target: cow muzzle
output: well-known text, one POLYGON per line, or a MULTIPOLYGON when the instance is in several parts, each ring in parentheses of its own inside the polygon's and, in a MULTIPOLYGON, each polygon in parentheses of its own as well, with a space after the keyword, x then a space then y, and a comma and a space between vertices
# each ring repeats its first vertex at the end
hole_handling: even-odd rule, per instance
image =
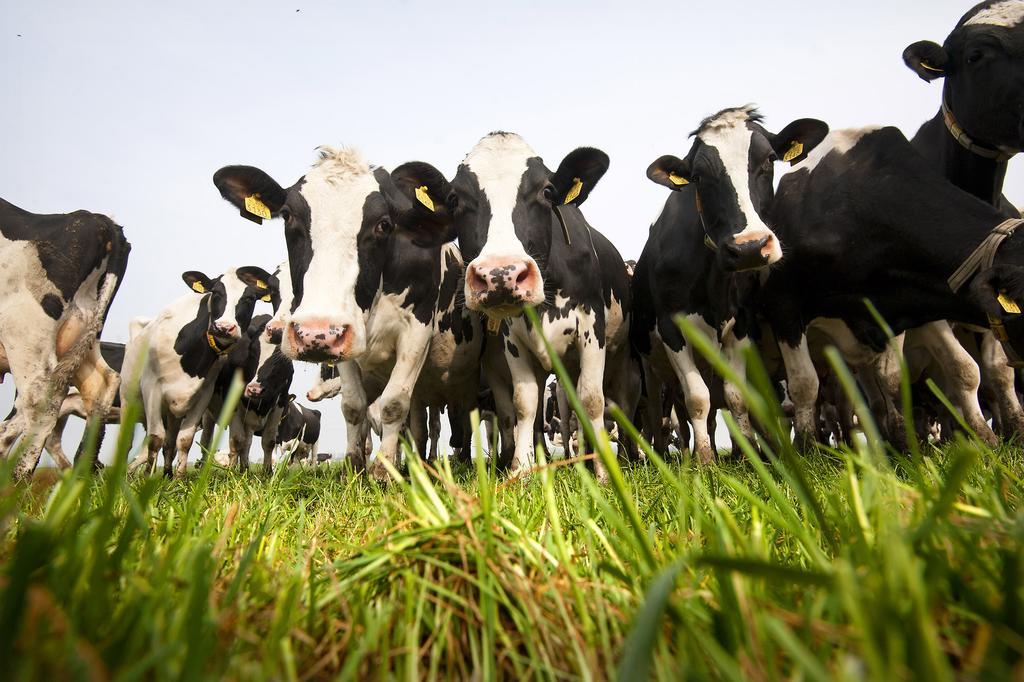
POLYGON ((543 280, 538 267, 532 259, 512 258, 489 258, 473 260, 466 269, 466 302, 469 309, 486 312, 493 317, 505 317, 519 313, 524 305, 534 305, 543 302, 543 280))
POLYGON ((251 382, 244 388, 244 396, 247 398, 258 398, 263 394, 263 386, 257 382, 251 382))
POLYGON ((280 345, 282 341, 285 325, 283 321, 278 319, 272 319, 267 325, 264 331, 265 339, 270 343, 274 345, 280 345))
POLYGON ((758 269, 772 264, 781 259, 781 249, 774 234, 767 230, 751 231, 738 233, 722 244, 720 250, 720 256, 722 267, 728 271, 738 271, 758 269))
POLYGON ((216 341, 221 345, 225 346, 230 345, 238 341, 241 335, 239 326, 234 321, 218 320, 210 324, 209 332, 216 341))
POLYGON ((289 322, 286 327, 287 343, 297 359, 312 362, 321 362, 352 359, 362 353, 362 346, 352 325, 325 320, 313 319, 289 322))

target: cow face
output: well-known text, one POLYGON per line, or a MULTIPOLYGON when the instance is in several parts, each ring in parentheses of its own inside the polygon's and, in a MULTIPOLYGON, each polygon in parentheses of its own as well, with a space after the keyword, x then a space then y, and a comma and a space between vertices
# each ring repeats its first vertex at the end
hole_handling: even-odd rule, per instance
POLYGON ((283 354, 278 344, 273 343, 264 333, 259 336, 259 356, 255 376, 245 387, 244 394, 246 398, 257 399, 266 396, 278 396, 286 393, 293 379, 294 369, 293 362, 283 354))
POLYGON ((921 41, 908 46, 903 54, 904 62, 925 81, 945 78, 943 95, 957 122, 976 142, 1011 153, 1024 149, 1024 0, 998 0, 977 5, 964 16, 942 46, 930 41, 921 41))
POLYGON ((275 277, 263 269, 254 265, 230 269, 216 278, 210 278, 198 271, 188 271, 182 274, 183 281, 194 291, 203 295, 202 306, 208 318, 207 329, 208 337, 215 350, 222 350, 232 345, 241 338, 242 330, 249 326, 256 302, 260 300, 273 303, 277 296, 277 281, 275 277))
POLYGON ((777 135, 770 133, 759 124, 761 117, 753 106, 722 110, 702 123, 688 154, 683 160, 670 155, 660 157, 648 168, 647 175, 653 181, 675 191, 692 190, 710 248, 716 249, 719 266, 728 271, 750 270, 770 265, 782 259, 782 248, 775 234, 762 219, 773 197, 773 163, 780 159, 796 164, 824 138, 828 131, 826 123, 812 119, 801 119, 790 124, 777 135))
POLYGON ((280 349, 290 358, 311 361, 353 359, 362 354, 366 346, 365 320, 380 285, 384 262, 396 239, 406 239, 425 247, 443 242, 444 235, 433 230, 431 223, 421 222, 406 198, 397 191, 387 171, 371 168, 354 151, 323 148, 313 169, 287 190, 264 172, 254 167, 231 166, 220 169, 213 178, 223 197, 240 209, 244 217, 260 222, 262 218, 280 217, 284 220, 292 294, 286 308, 280 349))
POLYGON ((608 167, 608 156, 597 149, 581 148, 570 153, 553 173, 522 138, 514 134, 497 132, 484 137, 466 156, 450 185, 433 182, 425 164, 396 169, 396 181, 401 186, 420 186, 440 193, 434 213, 443 213, 454 227, 462 253, 466 260, 465 299, 467 308, 498 318, 519 314, 525 304, 538 304, 544 301, 544 270, 553 237, 563 239, 556 209, 573 210, 584 201, 608 167), (397 175, 401 170, 405 177, 399 182, 397 175))

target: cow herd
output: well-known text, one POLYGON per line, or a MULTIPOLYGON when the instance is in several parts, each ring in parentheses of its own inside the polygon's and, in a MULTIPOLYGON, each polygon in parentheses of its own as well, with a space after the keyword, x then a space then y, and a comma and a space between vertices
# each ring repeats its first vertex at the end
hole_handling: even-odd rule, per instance
MULTIPOLYGON (((823 358, 824 346, 839 348, 890 440, 905 433, 898 391, 902 356, 914 380, 934 378, 978 437, 990 442, 1024 432, 1014 369, 1024 351, 1024 221, 1001 193, 1008 160, 1024 147, 1024 0, 999 0, 972 7, 941 46, 924 40, 907 47, 903 61, 924 80, 945 79, 938 112, 910 141, 893 126, 832 130, 822 121, 805 117, 771 131, 751 105, 724 109, 699 123, 683 156, 663 155, 648 166, 647 177, 671 191, 634 267, 586 220, 580 208, 607 170, 610 158, 597 148, 579 147, 550 168, 520 135, 494 131, 471 148, 451 178, 429 164, 411 161, 390 171, 370 165, 352 150, 322 147, 312 169, 288 186, 255 166, 227 165, 213 174, 215 189, 249 221, 280 220, 287 244, 287 260, 275 268, 233 267, 214 277, 191 270, 182 275, 188 290, 151 319, 135 318, 125 347, 99 341, 106 313, 126 270, 130 248, 121 228, 102 215, 34 215, 0 200, 1 371, 12 373, 18 392, 13 413, 0 426, 0 449, 19 452, 18 475, 31 474, 44 447, 65 464, 59 437, 69 413, 97 424, 117 420, 120 406, 139 403, 148 441, 132 465, 151 468, 162 450, 165 473, 183 472, 197 431, 205 445, 237 373, 248 383, 230 424, 229 461, 247 468, 251 440, 260 435, 267 469, 276 447, 287 441, 295 459, 315 459, 320 413, 297 404, 290 390, 295 361, 321 364, 321 381, 306 396, 312 401, 338 396, 347 427, 346 460, 380 480, 398 463, 403 433, 424 454, 441 410, 450 418, 452 456, 469 458, 473 409, 495 413, 499 462, 513 473, 527 470, 544 432, 545 388, 557 357, 570 373, 587 420, 603 428, 609 402, 620 406, 662 453, 669 445, 671 416, 677 416, 679 441, 705 463, 715 457, 714 426, 718 409, 728 409, 747 436, 758 431, 737 388, 715 376, 679 329, 680 316, 705 333, 742 377, 745 347, 756 344, 791 414, 798 443, 849 439, 856 419, 823 358), (522 313, 526 305, 537 309, 538 326, 522 313), (879 312, 896 336, 884 333, 873 312, 879 312), (373 455, 371 429, 381 440, 373 455), (257 314, 264 301, 273 314, 257 314)), ((954 427, 924 389, 914 392, 918 426, 946 438, 954 427)), ((561 399, 563 440, 569 447, 569 418, 561 399)), ((620 455, 637 458, 634 444, 622 438, 620 455)))

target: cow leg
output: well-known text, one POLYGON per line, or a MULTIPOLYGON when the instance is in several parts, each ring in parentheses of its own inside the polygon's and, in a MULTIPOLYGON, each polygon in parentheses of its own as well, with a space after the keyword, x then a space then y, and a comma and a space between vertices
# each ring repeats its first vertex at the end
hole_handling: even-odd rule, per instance
POLYGON ((426 421, 427 413, 427 409, 419 400, 413 399, 409 411, 408 420, 411 439, 417 452, 421 458, 428 459, 428 430, 426 421))
MULTIPOLYGON (((723 391, 726 404, 736 422, 739 430, 755 448, 757 443, 750 419, 748 411, 740 390, 737 385, 729 381, 723 381, 723 391)), ((744 343, 737 339, 734 334, 729 333, 723 342, 723 348, 724 354, 730 366, 740 381, 745 381, 745 374, 746 368, 743 353, 744 343)), ((733 457, 742 457, 742 451, 737 443, 733 443, 732 450, 733 457)))
POLYGON ((95 340, 72 375, 72 383, 78 389, 86 415, 86 435, 93 429, 98 429, 94 451, 87 454, 84 450, 86 443, 84 438, 76 453, 76 461, 83 456, 91 456, 93 468, 100 468, 99 455, 104 435, 106 418, 120 385, 120 375, 107 365, 99 351, 99 339, 95 340))
POLYGON ((172 478, 174 471, 174 459, 177 451, 176 444, 181 422, 179 418, 172 416, 168 416, 166 430, 166 435, 163 441, 163 451, 164 461, 163 474, 165 478, 172 478))
POLYGON ((1004 350, 991 332, 986 332, 982 335, 981 352, 981 379, 995 396, 999 415, 1000 435, 1005 438, 1024 435, 1024 413, 1016 392, 1014 370, 1010 367, 1004 350))
MULTIPOLYGON (((577 382, 577 394, 584 411, 595 432, 604 430, 604 412, 605 408, 604 383, 606 354, 605 349, 597 345, 596 336, 592 334, 589 341, 584 341, 580 351, 580 373, 577 382)), ((608 479, 608 472, 598 456, 594 461, 595 476, 599 482, 605 483, 608 479)), ((592 442, 591 446, 596 454, 597 444, 592 442)), ((582 439, 582 428, 579 435, 582 439)))
POLYGON ((58 419, 61 405, 67 392, 66 385, 53 375, 57 362, 52 352, 43 358, 34 357, 30 348, 7 348, 15 385, 19 390, 15 399, 15 417, 6 422, 0 445, 0 451, 7 455, 17 439, 23 435, 21 456, 13 471, 14 478, 28 478, 34 471, 40 458, 45 441, 52 431, 58 419))
POLYGON ((996 445, 998 439, 983 417, 978 399, 978 391, 981 381, 981 373, 976 362, 957 340, 948 322, 941 321, 927 324, 927 333, 921 335, 921 339, 943 370, 953 402, 960 410, 969 427, 985 442, 990 445, 996 445))
POLYGON ((785 341, 780 341, 779 347, 786 370, 788 392, 794 405, 794 421, 795 443, 800 450, 812 447, 815 441, 816 428, 815 405, 819 388, 819 382, 808 347, 806 334, 802 334, 797 346, 791 346, 785 341))
POLYGON ((51 433, 47 438, 44 446, 46 451, 50 454, 57 466, 61 469, 65 469, 70 468, 71 464, 63 450, 62 443, 62 438, 69 414, 64 414, 59 416, 51 433))
POLYGON ((281 420, 283 416, 283 408, 275 406, 268 414, 262 431, 261 440, 261 444, 263 451, 263 463, 264 473, 268 476, 273 473, 273 454, 281 420))
POLYGON ((663 384, 660 377, 650 367, 650 363, 645 363, 645 374, 647 393, 647 402, 645 416, 647 437, 656 452, 663 457, 668 454, 668 435, 665 429, 663 416, 664 406, 663 384))
POLYGON ((354 361, 345 361, 337 364, 342 400, 342 412, 346 422, 346 434, 347 438, 346 461, 350 462, 354 470, 361 471, 366 469, 366 458, 371 449, 366 445, 369 438, 367 410, 367 398, 359 368, 354 361))
POLYGON ((677 353, 665 345, 665 352, 681 385, 689 423, 694 435, 694 450, 701 464, 708 464, 715 458, 707 426, 711 408, 710 391, 703 379, 694 359, 691 345, 684 345, 677 353))
POLYGON ((535 421, 540 389, 539 382, 528 359, 507 354, 508 362, 512 377, 513 391, 513 404, 515 420, 514 450, 510 469, 513 475, 530 470, 532 460, 531 453, 535 431, 535 421))
POLYGON ((560 383, 556 383, 555 388, 555 395, 558 412, 559 430, 562 438, 563 450, 563 457, 571 457, 577 455, 572 450, 571 442, 572 430, 572 422, 571 415, 574 414, 569 404, 566 392, 562 387, 560 383))
MULTIPOLYGON (((441 420, 439 408, 431 406, 428 411, 428 435, 430 443, 430 449, 429 458, 436 461, 439 457, 439 443, 441 431, 441 420)), ((454 418, 450 420, 454 423, 454 418)))
MULTIPOLYGON (((381 445, 377 458, 385 458, 392 464, 398 466, 398 438, 401 431, 405 426, 409 411, 411 396, 429 349, 431 328, 426 326, 421 330, 409 330, 400 337, 396 349, 396 362, 386 385, 380 397, 381 429, 381 445)), ((376 460, 370 467, 370 475, 380 481, 390 480, 390 473, 376 460)))
POLYGON ((231 420, 229 428, 229 461, 232 467, 237 460, 240 473, 248 473, 250 461, 249 450, 251 445, 252 435, 245 423, 244 415, 237 409, 231 420))

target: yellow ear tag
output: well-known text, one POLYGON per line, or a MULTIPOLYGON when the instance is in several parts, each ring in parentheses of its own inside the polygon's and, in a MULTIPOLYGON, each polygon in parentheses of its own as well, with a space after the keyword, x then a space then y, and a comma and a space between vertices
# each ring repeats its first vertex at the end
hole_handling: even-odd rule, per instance
POLYGON ((944 70, 939 68, 934 67, 924 61, 921 61, 920 64, 923 68, 929 71, 937 73, 944 73, 944 70))
POLYGON ((803 153, 804 147, 803 143, 798 141, 794 141, 787 152, 784 155, 782 160, 785 162, 789 162, 798 157, 803 153))
POLYGON ((271 219, 272 215, 269 209, 261 200, 258 193, 244 198, 244 204, 245 210, 251 214, 264 219, 271 219))
POLYGON ((260 300, 266 302, 272 302, 272 298, 271 294, 267 294, 263 296, 262 296, 260 300))
POLYGON ((578 178, 574 178, 574 184, 567 194, 562 205, 568 204, 579 196, 583 186, 581 179, 577 177, 578 178))
POLYGON ((689 184, 689 181, 685 178, 674 173, 668 173, 668 178, 671 183, 677 186, 683 186, 689 184))
POLYGON ((1021 314, 1021 309, 1017 303, 1001 292, 997 298, 998 301, 1005 312, 1013 314, 1021 314))
POLYGON ((192 282, 191 288, 198 293, 206 293, 206 289, 202 283, 198 281, 192 282))
POLYGON ((501 322, 501 318, 487 316, 487 331, 491 334, 495 334, 499 331, 501 322))
POLYGON ((431 211, 435 210, 434 204, 427 192, 427 186, 420 186, 415 189, 415 197, 420 203, 431 211))
POLYGON ((267 289, 268 285, 263 280, 257 279, 254 284, 256 288, 263 289, 267 289))

